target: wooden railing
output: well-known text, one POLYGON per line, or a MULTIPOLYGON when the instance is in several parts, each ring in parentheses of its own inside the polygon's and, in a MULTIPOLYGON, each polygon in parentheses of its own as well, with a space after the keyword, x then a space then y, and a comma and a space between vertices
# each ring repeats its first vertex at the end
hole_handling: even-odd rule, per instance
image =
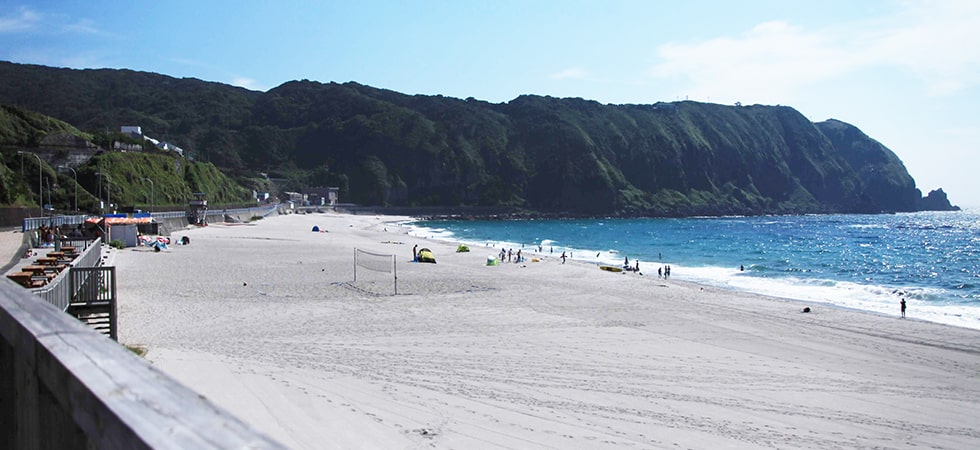
MULTIPOLYGON (((68 240, 67 242, 76 248, 76 252, 81 248, 79 257, 70 263, 71 267, 61 273, 44 287, 33 290, 34 294, 62 310, 67 310, 72 300, 75 291, 68 281, 70 272, 76 268, 97 267, 101 265, 101 238, 96 238, 92 240, 68 240)), ((58 248, 69 245, 63 242, 58 248)))
POLYGON ((58 309, 10 283, 0 283, 0 449, 127 449, 284 448, 280 444, 252 429, 246 424, 175 381, 131 352, 58 309))
POLYGON ((118 311, 117 307, 115 267, 109 266, 98 267, 74 267, 70 269, 68 281, 69 291, 69 303, 65 311, 91 327, 117 341, 118 337, 118 311))

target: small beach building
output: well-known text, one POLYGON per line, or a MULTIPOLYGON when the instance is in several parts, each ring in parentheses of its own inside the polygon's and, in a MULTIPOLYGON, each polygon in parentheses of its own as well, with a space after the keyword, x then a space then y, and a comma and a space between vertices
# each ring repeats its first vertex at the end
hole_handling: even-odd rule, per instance
POLYGON ((312 206, 337 206, 339 195, 339 187, 315 187, 313 188, 308 188, 303 190, 303 195, 307 205, 312 206))

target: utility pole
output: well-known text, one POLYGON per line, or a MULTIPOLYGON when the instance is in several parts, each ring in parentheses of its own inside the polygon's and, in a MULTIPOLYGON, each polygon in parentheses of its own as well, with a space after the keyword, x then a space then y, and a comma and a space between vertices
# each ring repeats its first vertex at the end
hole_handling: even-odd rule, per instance
MULTIPOLYGON (((96 172, 96 175, 100 177, 106 177, 107 181, 106 183, 107 193, 107 203, 106 207, 111 209, 111 178, 108 174, 100 172, 96 172)), ((101 181, 100 184, 101 187, 101 181)))
POLYGON ((152 214, 154 207, 154 184, 152 180, 144 177, 142 180, 149 181, 151 185, 150 209, 150 213, 152 214))

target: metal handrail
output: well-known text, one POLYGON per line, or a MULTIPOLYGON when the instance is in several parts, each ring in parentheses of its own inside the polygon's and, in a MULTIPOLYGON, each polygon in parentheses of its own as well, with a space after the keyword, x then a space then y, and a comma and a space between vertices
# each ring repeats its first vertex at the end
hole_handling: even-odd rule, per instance
MULTIPOLYGON (((35 230, 43 226, 55 226, 76 225, 83 224, 85 220, 91 217, 100 217, 89 215, 54 215, 43 217, 34 217, 24 218, 22 224, 22 232, 26 232, 29 230, 35 230)), ((208 209, 207 216, 225 215, 250 214, 254 213, 264 216, 268 214, 276 209, 275 204, 255 207, 228 209, 208 209)), ((187 217, 187 211, 182 210, 178 211, 171 211, 151 212, 149 215, 155 219, 171 219, 187 217)))

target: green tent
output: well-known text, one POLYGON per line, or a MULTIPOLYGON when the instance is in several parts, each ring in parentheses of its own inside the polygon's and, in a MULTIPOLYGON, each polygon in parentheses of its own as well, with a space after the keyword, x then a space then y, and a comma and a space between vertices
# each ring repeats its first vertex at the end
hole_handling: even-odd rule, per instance
POLYGON ((436 261, 432 252, 432 251, 426 248, 419 249, 418 258, 418 262, 429 263, 436 263, 436 261))

